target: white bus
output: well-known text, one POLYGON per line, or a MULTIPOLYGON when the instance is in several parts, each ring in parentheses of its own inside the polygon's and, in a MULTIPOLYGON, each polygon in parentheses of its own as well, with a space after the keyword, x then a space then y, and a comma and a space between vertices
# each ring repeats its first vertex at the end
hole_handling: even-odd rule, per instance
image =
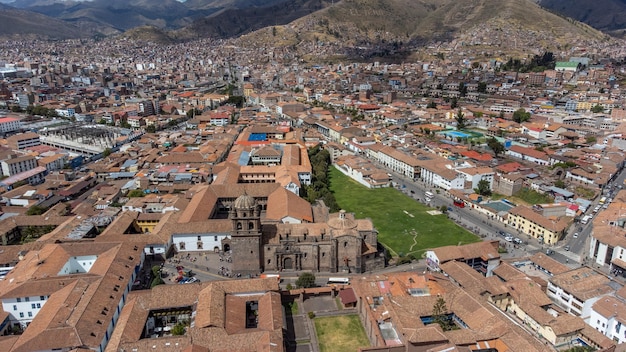
POLYGON ((426 193, 425 191, 425 197, 428 198, 433 198, 434 196, 435 195, 431 192, 427 191, 426 193))
POLYGON ((350 280, 349 278, 331 277, 328 279, 327 285, 339 284, 348 285, 350 280))
POLYGON ((584 225, 588 223, 591 218, 591 216, 589 215, 584 216, 581 220, 580 223, 584 225))

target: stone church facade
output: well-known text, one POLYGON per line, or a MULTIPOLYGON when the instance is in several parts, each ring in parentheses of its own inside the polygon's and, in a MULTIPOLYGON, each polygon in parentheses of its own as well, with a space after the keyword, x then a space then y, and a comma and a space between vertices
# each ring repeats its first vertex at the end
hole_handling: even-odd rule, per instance
POLYGON ((257 274, 264 271, 297 271, 361 273, 385 267, 384 251, 377 241, 377 233, 370 219, 355 219, 353 214, 342 211, 332 214, 327 213, 315 222, 294 224, 286 223, 261 223, 261 213, 260 206, 254 198, 244 193, 233 202, 229 215, 233 227, 230 242, 233 274, 257 274))

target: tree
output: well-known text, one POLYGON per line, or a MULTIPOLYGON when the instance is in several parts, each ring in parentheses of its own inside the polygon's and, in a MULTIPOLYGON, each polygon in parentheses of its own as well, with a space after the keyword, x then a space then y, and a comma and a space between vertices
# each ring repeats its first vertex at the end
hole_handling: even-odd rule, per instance
POLYGON ((154 125, 150 125, 146 127, 146 132, 149 133, 155 133, 156 131, 156 127, 154 125))
POLYGON ((564 189, 566 186, 565 182, 562 180, 557 180, 554 182, 554 186, 560 188, 564 189))
POLYGON ((531 116, 532 115, 523 108, 520 108, 513 113, 513 121, 514 121, 518 123, 522 123, 530 120, 531 116))
POLYGON ((451 100, 451 108, 454 109, 458 107, 458 99, 455 97, 454 96, 451 100))
POLYGON ((144 196, 144 192, 140 189, 134 189, 136 190, 132 190, 128 193, 128 197, 131 198, 138 197, 142 197, 144 196))
POLYGON ((477 91, 480 93, 486 93, 487 85, 487 83, 485 82, 479 82, 478 84, 477 91))
POLYGON ((43 207, 35 205, 36 206, 33 206, 27 210, 26 215, 41 215, 48 209, 43 207))
POLYGON ((485 180, 486 179, 481 179, 478 183, 476 188, 474 190, 475 193, 485 196, 489 196, 491 193, 490 185, 489 181, 485 180))
POLYGON ((459 89, 460 95, 461 97, 465 97, 467 93, 467 87, 465 83, 463 82, 462 81, 459 85, 459 89))
POLYGON ((467 123, 461 108, 458 108, 458 110, 455 118, 457 123, 457 127, 456 125, 457 130, 461 130, 466 128, 466 125, 467 123))
POLYGON ((300 274, 296 282, 296 286, 299 288, 307 288, 314 287, 315 285, 315 279, 316 279, 314 274, 307 272, 303 272, 305 273, 300 274))
POLYGON ((112 152, 113 151, 109 148, 105 148, 105 149, 102 154, 103 158, 107 158, 112 152))
POLYGON ((440 296, 435 303, 433 307, 432 317, 433 319, 433 323, 437 323, 441 327, 443 331, 449 331, 454 329, 454 326, 447 314, 448 311, 445 300, 440 296))
POLYGON ((431 100, 427 105, 427 108, 436 108, 437 106, 435 102, 431 100))
POLYGON ((192 118, 196 115, 201 115, 202 113, 202 111, 196 108, 193 108, 186 112, 187 119, 188 118, 192 118))
POLYGON ((185 334, 185 328, 186 328, 185 324, 181 323, 177 323, 171 330, 171 334, 175 336, 181 336, 185 334))
POLYGON ((487 142, 488 147, 493 151, 496 158, 498 157, 498 155, 502 153, 505 149, 504 145, 498 141, 495 137, 491 137, 487 142))
POLYGON ((600 113, 604 111, 604 109, 601 105, 597 104, 591 108, 591 112, 594 113, 600 113))
POLYGON ((587 136, 586 139, 586 143, 591 144, 595 143, 597 142, 597 138, 594 136, 587 136))

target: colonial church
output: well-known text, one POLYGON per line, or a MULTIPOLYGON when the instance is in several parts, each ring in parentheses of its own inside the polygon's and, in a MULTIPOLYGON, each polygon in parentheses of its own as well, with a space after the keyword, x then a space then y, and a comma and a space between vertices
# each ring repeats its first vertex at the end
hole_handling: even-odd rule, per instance
POLYGON ((257 274, 264 271, 307 270, 318 272, 348 272, 359 273, 384 267, 384 251, 377 241, 377 233, 370 219, 355 219, 353 214, 344 212, 330 214, 323 202, 312 206, 305 200, 274 183, 250 185, 234 184, 228 185, 203 185, 192 189, 188 195, 189 202, 183 211, 176 214, 161 227, 157 228, 159 237, 167 241, 178 252, 217 250, 231 252, 233 274, 257 274))
MULTIPOLYGON (((233 227, 230 243, 234 273, 253 274, 263 271, 304 270, 331 272, 348 272, 359 273, 384 267, 384 252, 378 248, 377 233, 370 219, 355 220, 353 215, 343 211, 333 214, 328 214, 327 209, 319 209, 324 222, 302 223, 273 223, 261 224, 261 208, 253 197, 245 193, 235 200, 230 211, 230 217, 233 227)), ((326 208, 323 204, 317 206, 326 208)))

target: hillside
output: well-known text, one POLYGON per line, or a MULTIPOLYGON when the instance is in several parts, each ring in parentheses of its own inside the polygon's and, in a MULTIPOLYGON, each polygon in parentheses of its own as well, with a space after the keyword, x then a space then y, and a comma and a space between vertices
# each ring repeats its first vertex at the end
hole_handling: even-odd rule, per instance
POLYGON ((8 6, 0 4, 0 37, 5 38, 32 37, 52 39, 62 39, 88 37, 92 32, 82 30, 78 27, 60 20, 36 13, 18 9, 8 6))
MULTIPOLYGON (((231 38, 269 26, 283 25, 324 8, 331 3, 325 0, 283 0, 281 1, 268 1, 271 5, 267 6, 236 8, 228 8, 220 11, 210 16, 195 20, 192 24, 181 30, 175 32, 173 36, 182 40, 187 40, 202 37, 208 37, 231 38)), ((244 3, 244 0, 235 0, 234 3, 244 3)), ((248 2, 248 6, 254 2, 248 2)))
POLYGON ((461 2, 454 0, 346 0, 302 18, 278 29, 266 29, 241 37, 240 42, 247 45, 263 45, 278 44, 284 46, 291 46, 293 50, 301 50, 304 56, 310 45, 334 47, 335 53, 355 57, 370 57, 395 55, 403 51, 409 51, 421 44, 443 41, 461 40, 464 46, 474 45, 507 52, 518 49, 541 50, 557 50, 580 42, 604 40, 606 36, 584 24, 563 18, 543 9, 531 0, 466 0, 461 2))
POLYGON ((626 0, 596 0, 592 1, 588 0, 540 0, 539 4, 547 9, 559 14, 578 20, 607 33, 622 35, 626 32, 626 0))

